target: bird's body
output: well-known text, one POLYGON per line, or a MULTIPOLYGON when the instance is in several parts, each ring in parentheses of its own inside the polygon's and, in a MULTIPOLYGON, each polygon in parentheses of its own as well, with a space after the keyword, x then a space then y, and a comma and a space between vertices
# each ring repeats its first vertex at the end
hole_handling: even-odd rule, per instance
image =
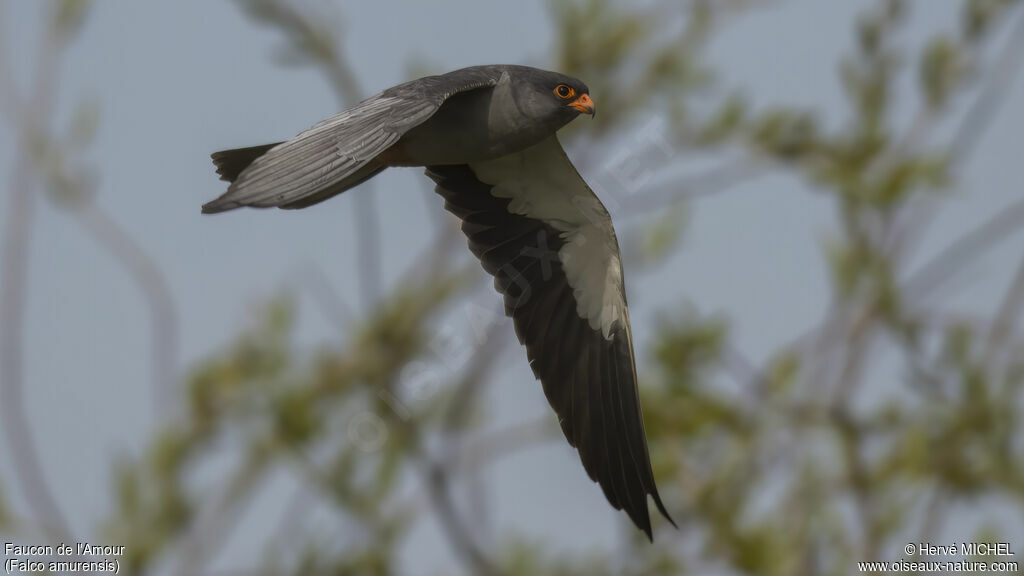
POLYGON ((538 143, 551 134, 542 126, 525 126, 514 116, 502 111, 515 107, 516 103, 509 87, 510 81, 502 82, 501 78, 491 90, 472 90, 456 94, 448 98, 433 116, 420 125, 405 133, 395 146, 401 154, 394 165, 424 166, 461 164, 497 158, 521 150, 538 143), (449 137, 441 141, 435 136, 441 132, 449 137))
POLYGON ((612 506, 623 510, 650 537, 651 531, 646 498, 650 494, 663 515, 672 522, 658 495, 651 470, 636 386, 636 374, 619 249, 609 214, 572 165, 554 133, 581 113, 595 112, 586 84, 558 73, 520 66, 475 66, 408 82, 386 90, 318 124, 286 142, 214 153, 213 158, 222 178, 232 183, 222 196, 203 206, 203 212, 219 212, 242 206, 300 208, 315 204, 358 184, 390 166, 425 166, 448 210, 460 218, 471 249, 494 279, 534 370, 570 444, 577 448, 589 476, 600 484, 612 506))

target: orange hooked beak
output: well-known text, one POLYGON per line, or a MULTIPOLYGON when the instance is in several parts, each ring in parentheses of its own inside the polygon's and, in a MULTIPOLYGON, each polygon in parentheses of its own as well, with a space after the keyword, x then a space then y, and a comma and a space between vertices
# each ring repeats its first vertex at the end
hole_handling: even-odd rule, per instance
POLYGON ((596 114, 596 109, 593 101, 588 94, 583 94, 571 102, 570 101, 567 105, 582 113, 590 114, 593 118, 596 114))

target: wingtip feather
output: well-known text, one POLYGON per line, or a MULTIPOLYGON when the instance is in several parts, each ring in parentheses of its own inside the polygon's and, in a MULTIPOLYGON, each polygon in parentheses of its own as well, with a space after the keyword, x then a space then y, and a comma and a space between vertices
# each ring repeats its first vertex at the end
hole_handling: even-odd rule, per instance
POLYGON ((201 213, 206 214, 212 214, 224 212, 238 207, 238 205, 233 203, 224 202, 219 199, 214 200, 202 205, 201 213))

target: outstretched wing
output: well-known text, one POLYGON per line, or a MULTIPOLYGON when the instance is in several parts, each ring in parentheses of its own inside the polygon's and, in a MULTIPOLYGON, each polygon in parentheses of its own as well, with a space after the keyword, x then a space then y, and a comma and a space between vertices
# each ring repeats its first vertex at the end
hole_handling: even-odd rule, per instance
POLYGON ((427 173, 437 184, 436 191, 446 199, 446 208, 464 221, 462 225, 471 249, 494 279, 534 370, 570 444, 577 448, 588 475, 600 484, 609 502, 617 509, 624 509, 636 525, 651 537, 647 498, 651 494, 659 511, 672 522, 659 497, 651 468, 639 401, 627 305, 617 241, 608 212, 571 163, 554 135, 532 148, 494 160, 466 165, 428 167, 427 173))
MULTIPOLYGON (((203 206, 203 213, 216 213, 244 206, 263 207, 301 208, 326 199, 368 178, 384 168, 371 163, 378 155, 397 142, 406 132, 430 118, 451 95, 496 84, 500 77, 493 68, 477 67, 419 79, 391 88, 371 97, 344 111, 322 121, 288 141, 270 147, 241 169, 224 194, 203 206)), ((222 162, 218 162, 218 154, 213 155, 220 171, 222 162)), ((245 149, 256 151, 263 147, 245 149)))

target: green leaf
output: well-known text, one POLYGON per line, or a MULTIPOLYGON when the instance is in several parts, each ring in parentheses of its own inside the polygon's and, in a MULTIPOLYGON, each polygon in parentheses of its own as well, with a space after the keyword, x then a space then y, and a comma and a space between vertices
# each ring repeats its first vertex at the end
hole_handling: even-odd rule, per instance
POLYGON ((74 37, 80 29, 85 20, 92 3, 90 0, 59 0, 54 11, 52 23, 55 35, 60 41, 65 43, 74 37))
POLYGON ((742 94, 737 92, 732 94, 718 109, 714 115, 698 130, 698 139, 702 145, 711 146, 719 144, 731 136, 739 128, 746 118, 748 105, 742 94))
POLYGON ((709 367, 720 359, 727 334, 727 324, 723 318, 715 317, 708 319, 701 319, 690 313, 673 320, 662 321, 659 330, 658 342, 655 355, 659 363, 666 372, 671 387, 683 388, 695 385, 709 367))
POLYGON ((687 214, 684 203, 676 202, 670 207, 652 223, 647 226, 643 234, 642 254, 644 263, 650 265, 663 260, 669 256, 678 244, 685 228, 687 214))
POLYGON ((931 40, 922 54, 919 70, 919 80, 920 88, 924 96, 927 106, 933 110, 941 109, 947 104, 952 90, 962 77, 964 72, 960 48, 949 38, 945 36, 939 36, 931 40))

